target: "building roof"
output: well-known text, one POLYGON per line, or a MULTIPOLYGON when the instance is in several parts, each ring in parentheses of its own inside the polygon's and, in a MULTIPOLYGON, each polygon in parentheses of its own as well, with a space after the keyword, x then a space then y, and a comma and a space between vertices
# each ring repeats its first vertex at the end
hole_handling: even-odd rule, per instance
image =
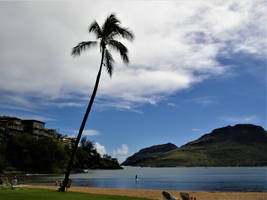
POLYGON ((14 117, 4 116, 0 116, 0 120, 21 120, 21 119, 14 117))
POLYGON ((25 122, 23 121, 28 122, 36 122, 44 124, 46 123, 38 120, 30 119, 26 119, 21 121, 25 122))

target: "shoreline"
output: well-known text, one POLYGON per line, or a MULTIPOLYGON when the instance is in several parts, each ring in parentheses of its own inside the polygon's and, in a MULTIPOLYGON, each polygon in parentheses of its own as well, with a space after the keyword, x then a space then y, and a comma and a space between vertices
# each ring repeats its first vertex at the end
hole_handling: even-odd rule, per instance
MULTIPOLYGON (((180 197, 180 192, 184 192, 189 193, 190 196, 194 196, 198 200, 267 200, 267 192, 216 192, 194 191, 184 191, 164 190, 167 191, 178 199, 182 199, 180 197)), ((67 191, 78 192, 88 193, 95 194, 103 194, 123 196, 138 197, 140 197, 157 200, 162 200, 162 190, 137 189, 130 189, 108 188, 86 187, 70 187, 67 191)), ((58 186, 33 185, 23 185, 23 187, 28 188, 45 189, 56 190, 60 187, 58 186)))

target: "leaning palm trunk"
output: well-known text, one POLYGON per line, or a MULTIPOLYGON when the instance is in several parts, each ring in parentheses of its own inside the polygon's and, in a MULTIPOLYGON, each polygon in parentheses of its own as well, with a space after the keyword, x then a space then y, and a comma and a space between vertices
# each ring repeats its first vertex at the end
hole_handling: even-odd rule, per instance
POLYGON ((103 49, 102 54, 101 62, 98 74, 96 80, 95 84, 94 89, 91 96, 90 101, 89 103, 81 124, 78 135, 76 139, 75 144, 73 148, 70 160, 66 171, 64 180, 62 185, 59 189, 59 191, 65 191, 69 179, 70 173, 72 169, 73 164, 76 152, 77 152, 78 145, 83 131, 88 117, 94 101, 97 91, 101 75, 103 62, 104 55, 104 51, 103 49))
MULTIPOLYGON (((119 52, 122 59, 124 63, 128 64, 129 61, 128 56, 128 51, 126 47, 120 42, 116 40, 117 37, 121 37, 129 40, 133 40, 134 36, 133 36, 132 32, 127 29, 120 26, 120 21, 116 18, 115 14, 109 15, 101 28, 96 21, 91 24, 89 28, 89 33, 94 32, 100 41, 100 52, 102 53, 99 71, 96 80, 93 92, 82 122, 80 127, 79 132, 74 145, 69 163, 68 164, 64 180, 62 185, 58 190, 64 192, 66 188, 69 178, 70 172, 72 168, 75 156, 81 136, 85 126, 86 122, 94 101, 97 91, 101 75, 103 63, 106 68, 109 75, 111 76, 113 71, 113 66, 114 60, 111 54, 109 49, 106 47, 110 47, 115 50, 119 52)), ((83 41, 73 48, 72 53, 73 56, 80 56, 81 52, 97 44, 97 41, 83 41)))

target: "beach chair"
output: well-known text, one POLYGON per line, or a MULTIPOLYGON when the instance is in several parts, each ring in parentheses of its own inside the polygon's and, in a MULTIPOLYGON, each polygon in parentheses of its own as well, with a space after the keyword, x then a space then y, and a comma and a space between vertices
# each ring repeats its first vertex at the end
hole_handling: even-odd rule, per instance
POLYGON ((181 191, 180 195, 182 199, 183 200, 190 200, 190 197, 188 193, 182 192, 181 191))
POLYGON ((18 182, 17 178, 13 178, 15 179, 12 179, 11 184, 11 189, 22 189, 22 186, 18 184, 18 182))
POLYGON ((162 192, 162 193, 164 200, 179 200, 177 199, 169 193, 165 191, 162 192))

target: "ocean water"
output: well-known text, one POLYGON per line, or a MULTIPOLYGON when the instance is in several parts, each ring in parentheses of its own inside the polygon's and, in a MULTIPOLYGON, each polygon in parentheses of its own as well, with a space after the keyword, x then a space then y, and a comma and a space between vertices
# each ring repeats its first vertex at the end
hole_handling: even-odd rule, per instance
MULTIPOLYGON (((206 191, 227 191, 256 192, 267 192, 267 167, 179 167, 171 168, 125 167, 123 170, 89 170, 88 173, 75 174, 71 174, 72 184, 74 186, 103 187, 110 188, 122 188, 145 189, 170 190, 206 191), (136 175, 138 176, 138 181, 134 180, 136 175)), ((64 178, 64 175, 28 175, 23 181, 24 183, 53 185, 56 179, 59 180, 64 178)))

